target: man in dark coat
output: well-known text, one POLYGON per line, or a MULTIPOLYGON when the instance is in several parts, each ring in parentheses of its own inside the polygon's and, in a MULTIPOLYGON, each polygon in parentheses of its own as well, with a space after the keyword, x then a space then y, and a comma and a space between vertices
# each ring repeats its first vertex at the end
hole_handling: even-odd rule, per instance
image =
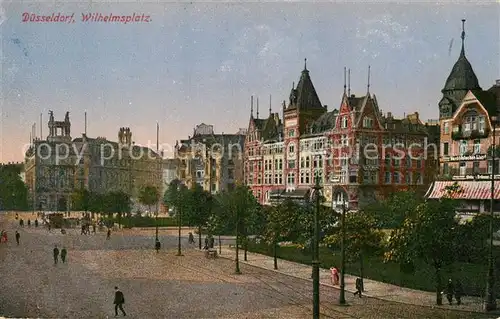
POLYGON ((354 295, 358 295, 360 299, 362 296, 362 279, 358 277, 356 280, 355 284, 356 288, 356 293, 355 291, 354 295))
POLYGON ((64 264, 66 259, 67 253, 67 251, 65 247, 63 247, 61 251, 61 259, 64 264))
POLYGON ((126 314, 123 308, 123 304, 125 303, 124 295, 123 294, 118 288, 119 287, 115 287, 115 295, 114 299, 115 311, 115 316, 118 316, 118 309, 120 309, 124 317, 126 314))
POLYGON ((453 296, 455 292, 454 290, 454 286, 451 277, 448 281, 447 287, 446 290, 446 296, 450 306, 451 305, 452 305, 453 296))
POLYGON ((461 284, 460 281, 456 281, 455 284, 454 291, 455 289, 455 298, 457 302, 457 305, 461 305, 461 298, 463 295, 463 289, 461 284))
POLYGON ((57 245, 56 245, 53 250, 54 264, 57 264, 58 263, 59 249, 57 247, 57 245))
POLYGON ((17 230, 15 235, 16 241, 18 246, 20 242, 20 234, 17 230))

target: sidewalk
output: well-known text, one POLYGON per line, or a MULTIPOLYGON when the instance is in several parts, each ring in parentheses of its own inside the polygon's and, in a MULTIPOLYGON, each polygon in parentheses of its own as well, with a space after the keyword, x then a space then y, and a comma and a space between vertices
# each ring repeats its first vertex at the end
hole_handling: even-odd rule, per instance
MULTIPOLYGON (((364 279, 365 296, 389 301, 429 307, 437 307, 435 303, 435 292, 429 292, 405 288, 386 283, 376 281, 368 279, 364 279)), ((312 281, 311 276, 312 271, 311 266, 285 260, 278 258, 278 270, 274 270, 274 262, 273 257, 250 252, 246 253, 248 261, 244 261, 244 251, 240 248, 240 257, 239 259, 241 263, 277 272, 286 275, 307 280, 312 281)), ((444 295, 442 308, 473 312, 483 312, 482 298, 464 296, 462 299, 462 305, 448 305, 444 295)), ((356 277, 345 274, 345 283, 346 297, 348 301, 355 290, 355 283, 356 277)), ((339 289, 339 286, 333 286, 331 282, 330 271, 326 269, 320 269, 320 284, 334 288, 339 289)), ((235 260, 235 249, 227 246, 223 246, 220 257, 235 260)), ((500 300, 496 303, 500 306, 500 300)))

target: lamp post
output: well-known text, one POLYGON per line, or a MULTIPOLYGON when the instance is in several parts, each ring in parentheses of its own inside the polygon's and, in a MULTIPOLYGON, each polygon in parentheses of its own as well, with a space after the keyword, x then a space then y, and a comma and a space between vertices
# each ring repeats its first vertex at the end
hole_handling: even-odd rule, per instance
POLYGON ((340 283, 339 304, 342 305, 346 305, 345 292, 345 253, 346 231, 345 226, 346 204, 344 195, 345 195, 343 191, 338 191, 334 193, 332 188, 332 208, 334 205, 334 198, 335 200, 335 206, 339 207, 337 204, 339 197, 342 197, 341 214, 341 262, 340 283), (338 196, 341 195, 343 196, 338 196))
POLYGON ((239 262, 239 234, 240 222, 239 209, 238 207, 234 207, 236 208, 236 247, 235 266, 235 274, 241 274, 239 262))
MULTIPOLYGON (((278 242, 278 230, 275 224, 274 234, 273 247, 273 251, 274 269, 277 270, 278 268, 277 258, 278 242)), ((281 193, 278 193, 278 201, 276 209, 278 210, 280 209, 281 201, 281 193)))
POLYGON ((319 221, 320 199, 320 192, 322 188, 320 184, 319 175, 316 171, 316 178, 315 185, 313 188, 315 192, 316 207, 314 213, 314 223, 313 246, 313 257, 312 261, 313 275, 313 319, 319 319, 320 313, 320 293, 319 270, 319 263, 320 265, 319 256, 319 221))
MULTIPOLYGON (((179 202, 177 206, 178 222, 178 251, 176 255, 177 256, 184 256, 182 255, 181 246, 181 233, 182 215, 182 209, 180 204, 179 202)), ((183 190, 184 185, 181 184, 177 186, 178 193, 183 190)))
POLYGON ((495 132, 497 121, 498 120, 497 116, 492 116, 490 120, 492 125, 492 134, 493 138, 491 150, 492 165, 491 178, 491 188, 490 211, 489 232, 490 238, 489 247, 488 270, 486 288, 486 298, 484 301, 484 309, 487 311, 492 311, 497 309, 496 301, 496 294, 494 289, 495 281, 494 267, 493 248, 493 230, 494 208, 495 182, 495 171, 496 151, 496 147, 495 132))

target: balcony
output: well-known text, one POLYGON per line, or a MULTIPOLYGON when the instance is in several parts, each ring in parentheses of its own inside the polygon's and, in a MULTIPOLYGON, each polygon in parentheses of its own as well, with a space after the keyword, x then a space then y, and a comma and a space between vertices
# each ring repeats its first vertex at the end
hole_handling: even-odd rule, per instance
POLYGON ((488 129, 479 130, 477 129, 464 131, 461 125, 457 125, 453 127, 452 135, 452 139, 455 140, 466 140, 481 139, 485 138, 489 136, 490 130, 488 129))

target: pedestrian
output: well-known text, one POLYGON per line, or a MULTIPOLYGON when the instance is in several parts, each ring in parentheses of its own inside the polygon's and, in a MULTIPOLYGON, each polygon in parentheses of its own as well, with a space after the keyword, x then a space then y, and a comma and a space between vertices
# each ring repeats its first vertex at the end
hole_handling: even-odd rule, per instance
POLYGON ((208 250, 209 246, 209 241, 208 237, 209 236, 205 237, 204 244, 205 242, 204 249, 204 250, 208 250))
POLYGON ((15 219, 18 220, 19 219, 19 215, 17 212, 15 215, 15 219))
POLYGON ((67 254, 67 251, 65 247, 63 247, 61 251, 61 259, 62 263, 65 263, 67 254))
POLYGON ((32 226, 31 225, 31 222, 29 218, 27 222, 28 227, 32 226))
POLYGON ((194 237, 192 232, 189 232, 189 244, 194 244, 195 242, 194 237))
POLYGON ((57 246, 56 244, 53 250, 54 264, 57 264, 58 263, 59 249, 58 250, 57 246))
POLYGON ((17 244, 18 246, 20 242, 20 233, 17 231, 16 230, 15 236, 17 244))
POLYGON ((111 229, 108 228, 107 235, 106 239, 109 240, 111 235, 111 229))
POLYGON ((446 296, 450 306, 451 305, 452 305, 453 296, 455 291, 454 292, 454 287, 451 277, 448 281, 446 289, 446 296))
POLYGON ((20 219, 19 224, 21 227, 24 227, 24 223, 23 219, 20 219))
POLYGON ((122 292, 115 286, 115 295, 114 299, 115 311, 115 316, 118 316, 118 309, 120 309, 124 317, 126 314, 123 308, 123 305, 125 302, 124 296, 122 292))
POLYGON ((81 229, 81 235, 85 234, 85 225, 82 224, 81 229))
POLYGON ((362 296, 362 280, 359 276, 356 280, 355 287, 356 285, 356 293, 355 291, 354 295, 358 295, 360 299, 362 296))
POLYGON ((36 218, 34 222, 36 228, 37 226, 38 228, 39 223, 38 225, 38 221, 36 218))
POLYGON ((96 224, 95 223, 91 226, 93 226, 93 232, 95 235, 96 231, 96 224))
POLYGON ((8 238, 7 233, 8 232, 4 231, 2 233, 2 238, 5 243, 9 242, 8 241, 8 238))
POLYGON ((155 245, 156 252, 159 253, 160 247, 161 249, 161 244, 159 240, 156 240, 155 245))
POLYGON ((212 248, 213 250, 215 242, 215 238, 211 235, 210 234, 209 244, 210 248, 212 248))
POLYGON ((461 305, 461 298, 463 295, 463 289, 460 281, 457 281, 456 280, 454 289, 455 293, 455 298, 457 302, 457 305, 461 305))

